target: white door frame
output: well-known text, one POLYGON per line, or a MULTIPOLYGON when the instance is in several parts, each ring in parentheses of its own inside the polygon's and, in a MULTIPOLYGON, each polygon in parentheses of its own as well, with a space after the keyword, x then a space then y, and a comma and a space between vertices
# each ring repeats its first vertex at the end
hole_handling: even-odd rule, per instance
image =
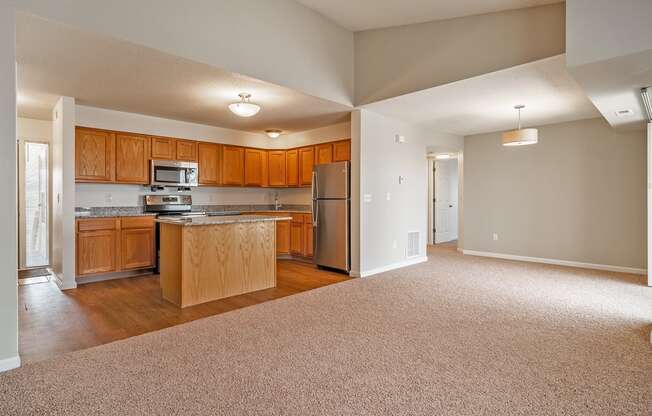
POLYGON ((47 202, 48 232, 48 259, 51 260, 51 229, 52 225, 51 208, 51 186, 52 182, 51 171, 51 145, 50 141, 41 139, 20 138, 17 140, 18 154, 18 208, 17 212, 18 228, 18 252, 17 265, 18 269, 22 269, 23 261, 26 256, 25 243, 26 239, 25 232, 26 234, 24 217, 25 197, 24 181, 25 169, 25 144, 32 143, 44 144, 48 146, 48 193, 46 197, 47 202))
POLYGON ((458 166, 458 233, 457 248, 460 252, 463 247, 463 205, 464 201, 463 192, 463 151, 427 153, 428 167, 428 245, 435 245, 434 236, 435 221, 434 208, 435 186, 434 179, 435 158, 437 154, 446 153, 457 158, 458 166))

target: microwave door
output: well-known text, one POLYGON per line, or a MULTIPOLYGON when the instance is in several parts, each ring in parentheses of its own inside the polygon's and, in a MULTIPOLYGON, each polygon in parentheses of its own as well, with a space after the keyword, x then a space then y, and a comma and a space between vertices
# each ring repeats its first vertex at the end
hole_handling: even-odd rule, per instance
POLYGON ((177 184, 185 184, 185 169, 180 169, 176 167, 170 167, 158 166, 155 170, 155 181, 160 183, 177 184))

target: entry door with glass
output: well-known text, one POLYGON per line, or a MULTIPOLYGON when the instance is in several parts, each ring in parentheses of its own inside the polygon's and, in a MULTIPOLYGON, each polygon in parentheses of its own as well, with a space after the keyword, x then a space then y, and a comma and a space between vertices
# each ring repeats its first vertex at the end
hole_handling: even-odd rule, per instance
POLYGON ((20 222, 19 227, 20 231, 19 238, 20 243, 19 264, 20 268, 28 268, 49 265, 49 168, 49 147, 47 143, 24 141, 20 147, 19 159, 19 194, 20 222))

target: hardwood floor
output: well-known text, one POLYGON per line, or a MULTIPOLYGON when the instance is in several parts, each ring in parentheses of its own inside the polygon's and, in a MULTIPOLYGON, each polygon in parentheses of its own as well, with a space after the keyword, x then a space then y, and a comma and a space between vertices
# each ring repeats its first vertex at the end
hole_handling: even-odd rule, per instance
POLYGON ((147 276, 80 285, 77 289, 61 292, 52 282, 19 287, 20 356, 24 364, 52 357, 64 353, 103 344, 233 310, 313 289, 350 279, 347 275, 321 270, 310 264, 294 261, 278 260, 277 287, 194 306, 182 310, 162 299, 158 276, 147 276))

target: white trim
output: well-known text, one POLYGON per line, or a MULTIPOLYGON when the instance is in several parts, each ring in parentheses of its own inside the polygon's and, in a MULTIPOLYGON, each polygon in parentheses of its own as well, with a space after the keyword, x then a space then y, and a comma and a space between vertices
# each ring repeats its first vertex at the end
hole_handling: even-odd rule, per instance
POLYGON ((645 275, 648 271, 645 269, 622 266, 609 265, 589 263, 573 261, 523 256, 497 253, 468 250, 462 250, 463 255, 469 255, 520 261, 538 263, 557 265, 571 267, 591 269, 625 273, 645 275))
POLYGON ((424 262, 428 260, 427 256, 421 256, 412 258, 396 263, 366 271, 358 272, 350 272, 350 277, 367 277, 381 273, 405 267, 413 265, 424 262))
POLYGON ((3 372, 17 368, 21 366, 21 362, 20 357, 21 356, 17 355, 16 356, 5 359, 0 360, 0 373, 3 372))
POLYGON ((54 280, 55 284, 56 283, 60 290, 64 290, 73 289, 77 288, 77 283, 75 282, 68 283, 64 283, 63 279, 56 273, 53 272, 54 280))

